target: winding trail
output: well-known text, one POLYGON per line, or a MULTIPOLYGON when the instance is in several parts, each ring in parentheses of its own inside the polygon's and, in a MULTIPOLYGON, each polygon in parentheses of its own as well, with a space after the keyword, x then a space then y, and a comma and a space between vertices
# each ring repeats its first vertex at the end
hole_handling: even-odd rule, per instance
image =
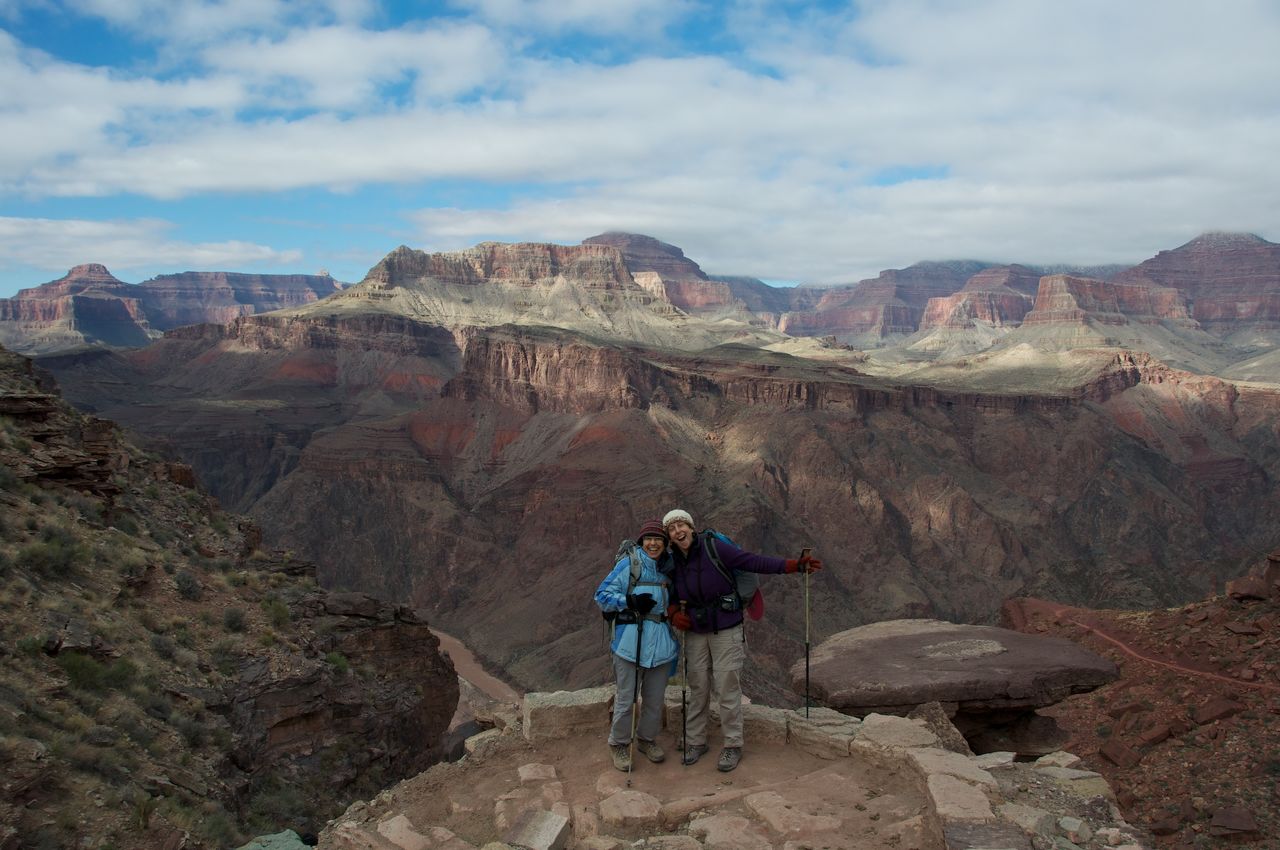
POLYGON ((1072 613, 1080 610, 1069 606, 1064 606, 1042 600, 1026 598, 1019 602, 1021 625, 1027 624, 1027 612, 1033 612, 1049 616, 1059 621, 1073 624, 1082 628, 1114 646, 1124 654, 1139 661, 1165 668, 1178 673, 1217 681, 1237 687, 1280 694, 1280 686, 1261 682, 1248 682, 1218 673, 1202 670, 1145 653, 1120 637, 1113 634, 1100 627, 1076 618, 1072 613))

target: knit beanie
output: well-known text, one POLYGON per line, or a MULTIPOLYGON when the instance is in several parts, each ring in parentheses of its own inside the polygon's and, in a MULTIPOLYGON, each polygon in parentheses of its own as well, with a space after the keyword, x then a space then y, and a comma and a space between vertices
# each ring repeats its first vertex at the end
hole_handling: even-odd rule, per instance
POLYGON ((668 527, 673 521, 682 520, 689 524, 690 528, 694 526, 693 520, 691 516, 687 511, 680 509, 676 509, 669 512, 663 517, 662 524, 664 528, 668 527))
POLYGON ((665 531, 664 527, 655 519, 650 519, 643 524, 635 539, 639 545, 645 536, 656 536, 661 537, 664 541, 668 541, 668 536, 665 531))

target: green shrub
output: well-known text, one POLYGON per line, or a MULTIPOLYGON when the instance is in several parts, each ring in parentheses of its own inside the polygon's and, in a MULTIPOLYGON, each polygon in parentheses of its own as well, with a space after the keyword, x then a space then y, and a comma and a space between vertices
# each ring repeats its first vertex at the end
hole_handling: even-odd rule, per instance
POLYGON ((8 465, 0 466, 0 489, 13 491, 19 488, 21 481, 15 472, 8 465))
POLYGON ((122 658, 110 664, 104 664, 87 655, 77 652, 62 652, 56 658, 57 663, 67 676, 73 688, 90 692, 98 692, 115 689, 123 689, 131 684, 137 673, 137 666, 130 659, 122 658))
POLYGON ((325 657, 324 661, 334 667, 339 673, 346 674, 350 669, 350 664, 344 655, 335 651, 328 653, 325 657))
POLYGON ((187 570, 181 570, 175 577, 175 581, 178 592, 184 598, 193 601, 198 601, 202 598, 203 592, 202 588, 198 579, 194 574, 187 570))
POLYGON ((140 530, 137 522, 133 516, 127 513, 119 513, 114 517, 113 526, 119 531, 129 536, 135 537, 139 534, 140 530))
POLYGON ((42 532, 42 540, 27 544, 18 551, 15 563, 21 568, 29 570, 43 577, 55 579, 68 577, 74 573, 78 564, 87 562, 91 556, 88 547, 78 542, 70 532, 58 526, 46 526, 42 532))
POLYGON ((17 645, 18 650, 24 654, 32 657, 36 656, 42 651, 43 641, 39 638, 32 636, 28 636, 18 640, 17 645))
POLYGON ((270 597, 262 601, 261 606, 271 626, 278 629, 282 628, 287 625, 290 620, 290 612, 288 606, 277 597, 270 597))
POLYGON ((197 719, 175 712, 169 721, 190 748, 199 749, 208 741, 205 727, 197 719))
POLYGON ((174 641, 166 635, 160 634, 152 634, 150 642, 153 650, 157 656, 165 660, 173 661, 176 651, 176 645, 174 641))
POLYGON ((236 607, 229 607, 224 610, 223 615, 223 623, 225 628, 230 631, 238 633, 244 631, 246 620, 246 613, 242 608, 236 607))

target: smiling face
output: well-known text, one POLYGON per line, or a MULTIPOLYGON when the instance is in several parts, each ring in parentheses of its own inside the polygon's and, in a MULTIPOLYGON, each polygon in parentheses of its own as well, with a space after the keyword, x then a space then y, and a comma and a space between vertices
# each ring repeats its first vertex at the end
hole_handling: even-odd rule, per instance
POLYGON ((694 537, 694 529, 690 524, 682 519, 676 519, 667 525, 666 529, 672 543, 676 545, 682 552, 687 553, 691 547, 694 537))
POLYGON ((666 548, 667 542, 665 538, 657 535, 645 535, 641 541, 641 547, 650 557, 656 559, 662 555, 666 548))

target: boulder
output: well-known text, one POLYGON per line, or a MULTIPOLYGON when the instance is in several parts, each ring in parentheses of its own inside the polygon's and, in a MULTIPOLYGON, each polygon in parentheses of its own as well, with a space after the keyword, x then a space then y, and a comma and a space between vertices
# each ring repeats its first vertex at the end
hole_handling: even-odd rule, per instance
MULTIPOLYGON (((1090 691, 1115 679, 1119 673, 1112 662, 1065 639, 1025 634, 996 627, 965 625, 927 619, 910 619, 881 622, 840 632, 817 646, 810 656, 811 689, 825 705, 858 717, 871 713, 906 714, 922 704, 937 701, 950 712, 980 713, 1010 709, 1033 709, 1051 705, 1072 694, 1090 691)), ((793 687, 799 692, 804 683, 804 665, 798 662, 791 670, 793 687)))

